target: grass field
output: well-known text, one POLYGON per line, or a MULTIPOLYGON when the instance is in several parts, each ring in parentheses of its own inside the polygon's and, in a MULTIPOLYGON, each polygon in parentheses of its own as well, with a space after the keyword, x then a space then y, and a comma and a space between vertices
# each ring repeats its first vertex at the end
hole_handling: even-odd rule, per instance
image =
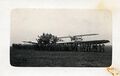
POLYGON ((10 52, 10 61, 11 65, 16 66, 23 66, 27 67, 25 66, 34 67, 32 66, 37 67, 37 66, 44 67, 106 67, 111 65, 112 61, 112 47, 109 46, 110 47, 106 46, 108 47, 105 47, 105 52, 70 52, 64 51, 66 52, 60 51, 53 52, 51 51, 52 52, 45 51, 29 50, 25 50, 11 49, 10 52))

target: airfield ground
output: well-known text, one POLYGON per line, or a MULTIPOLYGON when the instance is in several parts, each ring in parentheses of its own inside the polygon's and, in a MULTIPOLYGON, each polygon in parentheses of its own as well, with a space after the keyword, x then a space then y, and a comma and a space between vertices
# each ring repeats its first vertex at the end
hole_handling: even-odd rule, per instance
POLYGON ((66 52, 60 51, 52 52, 52 51, 50 52, 46 51, 30 50, 25 50, 11 49, 10 52, 10 62, 12 66, 26 67, 30 66, 28 67, 38 67, 36 66, 45 67, 107 67, 111 65, 112 61, 112 47, 110 46, 106 46, 105 48, 105 52, 70 52, 64 51, 66 52))

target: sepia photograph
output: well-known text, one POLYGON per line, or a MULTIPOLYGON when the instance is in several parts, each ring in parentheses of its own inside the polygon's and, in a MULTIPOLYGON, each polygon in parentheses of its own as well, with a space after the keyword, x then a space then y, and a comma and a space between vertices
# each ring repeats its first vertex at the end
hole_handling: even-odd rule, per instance
POLYGON ((21 67, 107 67, 111 66, 112 62, 112 16, 110 11, 106 10, 94 10, 71 9, 13 9, 11 13, 11 21, 10 42, 10 63, 12 66, 21 67))

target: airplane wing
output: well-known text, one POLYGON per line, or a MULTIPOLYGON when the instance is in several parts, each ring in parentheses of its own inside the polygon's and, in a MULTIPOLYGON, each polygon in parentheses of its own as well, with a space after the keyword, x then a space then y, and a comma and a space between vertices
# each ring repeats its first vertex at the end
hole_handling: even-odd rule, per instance
POLYGON ((105 43, 109 43, 111 41, 107 40, 93 40, 91 41, 83 41, 83 43, 94 43, 98 44, 105 43))
MULTIPOLYGON (((109 43, 111 41, 107 40, 94 40, 90 41, 77 41, 77 43, 87 43, 96 44, 109 43)), ((65 42, 68 43, 76 43, 74 42, 65 42)))
POLYGON ((83 35, 75 35, 76 37, 83 36, 89 36, 98 35, 100 34, 85 34, 83 35))
POLYGON ((62 37, 57 37, 60 38, 70 38, 70 36, 64 36, 62 37))
POLYGON ((33 44, 38 44, 36 42, 28 41, 23 41, 21 42, 33 44))

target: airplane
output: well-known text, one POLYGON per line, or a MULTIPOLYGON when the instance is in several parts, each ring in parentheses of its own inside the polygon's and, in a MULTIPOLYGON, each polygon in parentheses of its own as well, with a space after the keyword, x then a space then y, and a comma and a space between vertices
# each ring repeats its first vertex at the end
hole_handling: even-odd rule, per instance
MULTIPOLYGON (((87 41, 83 41, 83 36, 89 36, 100 35, 98 34, 82 34, 84 35, 80 35, 68 36, 58 37, 58 41, 57 42, 59 42, 59 41, 65 43, 62 41, 65 41, 61 39, 66 38, 70 38, 71 40, 72 41, 67 43, 71 43, 75 42, 88 43, 99 43, 97 44, 102 43, 108 43, 110 41, 108 40, 97 40, 87 41)), ((27 41, 22 41, 22 42, 31 44, 35 45, 39 44, 37 42, 27 41)))
MULTIPOLYGON (((66 46, 67 45, 71 47, 71 46, 75 48, 80 47, 78 48, 83 47, 81 49, 84 51, 89 51, 94 50, 104 52, 104 49, 105 45, 103 44, 111 42, 108 40, 88 40, 90 41, 83 40, 83 37, 85 36, 89 36, 100 35, 98 34, 83 34, 83 35, 79 35, 69 36, 57 37, 58 39, 56 43, 57 44, 59 44, 57 45, 52 45, 48 47, 54 46, 58 46, 61 47, 59 45, 65 45, 66 46), (62 39, 65 38, 69 38, 72 40, 68 42, 64 42, 62 39), (84 49, 85 46, 86 49, 84 49), (60 41, 62 42, 59 42, 60 41)), ((22 42, 34 45, 40 46, 42 45, 37 42, 28 41, 24 41, 22 42)), ((56 48, 58 47, 53 47, 56 48)), ((78 49, 73 49, 76 50, 78 49)))

